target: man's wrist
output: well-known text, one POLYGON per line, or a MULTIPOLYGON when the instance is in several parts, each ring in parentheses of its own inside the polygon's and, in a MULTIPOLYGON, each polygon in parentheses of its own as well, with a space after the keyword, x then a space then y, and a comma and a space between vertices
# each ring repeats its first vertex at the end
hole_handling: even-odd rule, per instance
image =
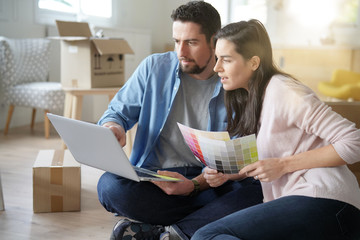
POLYGON ((194 189, 193 190, 189 195, 191 197, 197 195, 200 191, 200 185, 198 181, 194 179, 191 180, 194 185, 194 189))

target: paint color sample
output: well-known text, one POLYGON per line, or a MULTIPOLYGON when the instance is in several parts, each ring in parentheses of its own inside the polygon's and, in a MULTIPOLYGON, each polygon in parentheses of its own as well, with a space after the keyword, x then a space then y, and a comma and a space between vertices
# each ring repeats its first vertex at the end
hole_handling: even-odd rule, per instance
POLYGON ((210 132, 194 129, 178 123, 181 132, 186 142, 195 156, 204 164, 209 167, 228 174, 237 173, 240 169, 249 164, 257 161, 258 157, 255 134, 231 140, 227 132, 210 132))

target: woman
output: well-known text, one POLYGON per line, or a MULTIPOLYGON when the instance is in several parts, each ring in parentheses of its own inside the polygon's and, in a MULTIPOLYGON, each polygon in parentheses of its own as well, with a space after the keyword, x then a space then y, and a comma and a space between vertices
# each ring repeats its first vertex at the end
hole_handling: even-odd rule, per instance
MULTIPOLYGON (((231 24, 220 30, 216 37, 216 55, 218 59, 214 69, 219 75, 226 91, 225 99, 228 115, 228 131, 233 136, 242 136, 255 133, 257 137, 257 147, 260 161, 244 167, 236 177, 240 179, 246 175, 261 180, 264 197, 264 203, 239 211, 207 225, 197 231, 192 239, 196 240, 213 239, 242 239, 246 240, 287 239, 315 239, 360 239, 360 190, 356 179, 346 165, 360 161, 360 130, 355 128, 355 124, 342 117, 317 98, 313 91, 290 76, 278 70, 273 61, 271 43, 264 27, 258 20, 249 20, 231 24)), ((215 187, 236 176, 221 173, 209 168, 205 168, 205 177, 210 186, 215 187)))

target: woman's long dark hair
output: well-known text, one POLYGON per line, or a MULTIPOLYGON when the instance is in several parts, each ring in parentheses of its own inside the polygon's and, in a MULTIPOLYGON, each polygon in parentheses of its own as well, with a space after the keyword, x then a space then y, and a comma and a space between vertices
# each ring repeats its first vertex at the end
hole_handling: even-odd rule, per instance
POLYGON ((225 39, 235 44, 235 49, 246 61, 257 55, 260 59, 260 64, 257 70, 253 74, 249 82, 248 90, 241 88, 229 91, 225 91, 225 104, 227 111, 228 125, 227 129, 231 136, 242 136, 252 134, 258 132, 258 125, 262 108, 262 103, 266 88, 272 76, 276 74, 286 74, 280 71, 275 65, 273 61, 272 49, 269 37, 265 28, 261 22, 253 19, 253 20, 239 22, 230 24, 221 29, 217 34, 215 39, 225 39))

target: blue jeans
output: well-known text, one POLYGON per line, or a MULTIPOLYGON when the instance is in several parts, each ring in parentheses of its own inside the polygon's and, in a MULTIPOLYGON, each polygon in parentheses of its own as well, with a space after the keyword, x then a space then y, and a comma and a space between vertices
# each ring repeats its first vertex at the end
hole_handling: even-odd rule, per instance
POLYGON ((193 235, 192 240, 205 240, 209 239, 218 240, 233 240, 237 239, 248 240, 313 240, 360 240, 360 210, 351 205, 336 200, 298 196, 287 196, 262 204, 257 205, 237 212, 211 223, 200 229, 193 235))
MULTIPOLYGON (((192 197, 167 195, 159 188, 150 182, 135 182, 107 172, 100 177, 98 184, 98 196, 101 204, 110 212, 119 214, 119 215, 147 223, 167 226, 172 225, 184 238, 192 236, 195 231, 201 227, 209 223, 229 214, 262 202, 263 198, 260 182, 248 177, 242 181, 230 181, 217 188, 210 188, 201 192, 197 195, 192 197)), ((166 170, 178 172, 190 179, 197 176, 201 173, 202 169, 197 167, 183 167, 167 169, 166 170)))

